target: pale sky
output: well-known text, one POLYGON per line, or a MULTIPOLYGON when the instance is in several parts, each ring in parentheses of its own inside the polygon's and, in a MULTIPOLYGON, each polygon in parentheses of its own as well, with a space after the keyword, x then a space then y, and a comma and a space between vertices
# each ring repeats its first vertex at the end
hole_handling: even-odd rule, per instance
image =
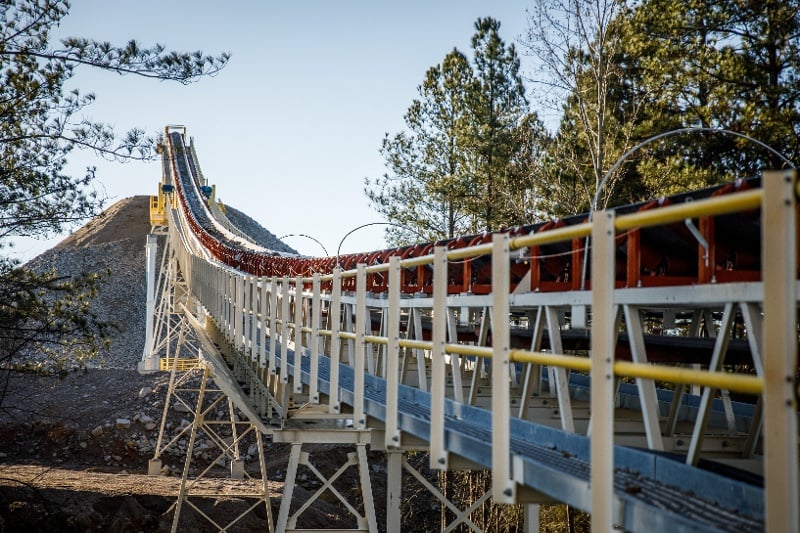
MULTIPOLYGON (((121 133, 134 126, 156 135, 166 124, 183 124, 197 145, 200 165, 209 181, 217 185, 218 198, 251 216, 278 237, 290 234, 309 234, 321 242, 334 255, 341 240, 355 226, 383 220, 370 206, 363 192, 364 177, 377 178, 386 171, 379 149, 384 134, 402 130, 404 114, 414 98, 428 68, 440 62, 455 46, 467 54, 476 18, 490 16, 501 21, 501 37, 509 44, 525 32, 527 0, 410 0, 390 2, 349 0, 243 1, 234 2, 140 0, 136 2, 73 0, 73 5, 58 34, 90 37, 122 45, 133 37, 146 47, 158 42, 178 51, 202 49, 205 53, 232 52, 231 63, 217 76, 189 86, 81 69, 74 78, 75 87, 94 92, 98 100, 86 111, 88 117, 114 125, 121 133)), ((88 151, 74 151, 70 168, 79 175, 87 165, 97 165, 97 187, 115 201, 132 195, 155 195, 160 177, 160 163, 106 163, 88 151)), ((385 248, 382 225, 356 231, 342 245, 342 253, 385 248)), ((62 236, 50 241, 18 241, 15 252, 23 261, 54 245, 62 236)), ((288 237, 284 241, 305 255, 323 255, 320 245, 301 237, 288 237)), ((533 74, 530 59, 522 56, 523 73, 533 74)))

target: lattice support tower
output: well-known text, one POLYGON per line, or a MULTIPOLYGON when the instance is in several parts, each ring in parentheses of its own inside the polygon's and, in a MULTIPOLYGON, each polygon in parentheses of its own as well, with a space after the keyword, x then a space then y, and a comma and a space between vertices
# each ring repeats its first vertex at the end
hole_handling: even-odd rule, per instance
POLYGON ((246 516, 263 506, 267 520, 267 529, 270 533, 274 531, 269 487, 264 456, 262 432, 257 425, 248 420, 241 421, 232 401, 223 389, 215 387, 213 366, 201 361, 199 365, 201 375, 196 397, 193 422, 189 427, 186 454, 178 497, 170 510, 174 512, 171 532, 180 530, 181 514, 190 508, 218 531, 227 531, 246 516), (218 466, 228 467, 229 479, 238 481, 235 486, 226 491, 226 496, 234 496, 248 501, 247 507, 227 523, 220 523, 218 519, 202 509, 197 500, 205 498, 219 498, 220 494, 217 488, 206 481, 219 477, 218 466), (213 444, 217 454, 202 471, 192 477, 192 466, 198 439, 203 434, 213 444), (254 446, 258 461, 258 473, 249 473, 240 450, 246 438, 255 438, 254 446))

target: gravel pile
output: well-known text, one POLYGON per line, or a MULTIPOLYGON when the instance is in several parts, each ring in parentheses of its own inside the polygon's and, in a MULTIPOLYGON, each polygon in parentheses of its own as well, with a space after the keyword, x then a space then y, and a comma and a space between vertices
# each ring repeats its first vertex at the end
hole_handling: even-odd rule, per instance
MULTIPOLYGON (((109 268, 110 274, 100 285, 98 293, 90 307, 101 319, 113 325, 110 347, 102 349, 98 358, 92 361, 89 366, 96 367, 124 369, 134 368, 142 356, 145 334, 145 310, 146 292, 145 251, 146 233, 103 243, 90 243, 79 247, 60 244, 31 260, 27 266, 39 272, 54 269, 60 275, 76 275, 82 272, 93 272, 104 273, 109 268)), ((130 203, 123 212, 137 209, 135 203, 130 203)), ((32 358, 38 357, 33 353, 32 358)))
POLYGON ((264 228, 252 218, 240 211, 230 206, 226 206, 226 215, 232 224, 254 240, 259 244, 271 250, 282 252, 297 254, 298 252, 281 241, 272 233, 264 228))
MULTIPOLYGON (((61 275, 76 275, 82 272, 105 272, 108 268, 111 273, 101 285, 98 295, 92 304, 92 310, 104 320, 117 326, 111 337, 111 343, 90 366, 117 369, 134 369, 142 357, 145 335, 145 313, 146 291, 145 250, 146 237, 149 230, 149 196, 137 196, 121 200, 51 249, 31 260, 27 266, 39 272, 54 269, 61 275)), ((228 206, 227 213, 233 223, 266 247, 277 250, 296 253, 250 217, 228 206)))

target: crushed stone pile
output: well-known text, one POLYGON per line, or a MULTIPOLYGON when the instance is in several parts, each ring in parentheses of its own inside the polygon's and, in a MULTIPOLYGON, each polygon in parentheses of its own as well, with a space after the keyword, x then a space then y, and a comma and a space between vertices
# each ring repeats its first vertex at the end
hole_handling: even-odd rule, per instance
POLYGON ((297 254, 298 252, 281 241, 272 233, 266 229, 248 215, 230 206, 226 206, 226 215, 230 222, 248 236, 255 240, 259 244, 268 249, 283 252, 297 254))
MULTIPOLYGON (((136 196, 118 201, 100 215, 67 237, 54 247, 29 261, 26 266, 40 272, 53 269, 60 275, 77 275, 82 272, 92 272, 105 273, 107 268, 110 272, 100 285, 98 294, 91 304, 92 309, 101 319, 114 325, 111 335, 111 344, 90 365, 104 368, 133 369, 142 356, 145 334, 145 309, 146 295, 145 248, 146 236, 149 230, 149 196, 136 196)), ((37 354, 29 354, 30 358, 38 358, 37 354)))
MULTIPOLYGON (((144 345, 146 315, 145 311, 146 293, 145 247, 147 235, 151 229, 149 218, 149 196, 135 196, 120 200, 82 227, 75 231, 54 247, 29 261, 26 266, 40 272, 55 269, 59 275, 76 275, 83 271, 104 273, 108 269, 111 273, 100 285, 99 293, 92 304, 92 309, 102 319, 114 325, 110 347, 101 351, 99 357, 87 366, 116 369, 135 369, 142 356, 144 345)), ((232 222, 265 247, 288 252, 295 252, 250 217, 229 206, 226 211, 232 222)), ((36 354, 28 354, 29 358, 36 361, 43 357, 36 354)))

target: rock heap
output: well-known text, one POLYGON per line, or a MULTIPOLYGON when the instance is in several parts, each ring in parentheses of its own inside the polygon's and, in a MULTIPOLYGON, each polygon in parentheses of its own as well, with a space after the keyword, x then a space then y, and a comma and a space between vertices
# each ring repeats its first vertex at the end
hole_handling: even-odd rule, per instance
MULTIPOLYGON (((107 268, 111 273, 101 284, 98 295, 92 304, 92 309, 101 319, 114 325, 110 344, 90 366, 121 369, 134 369, 142 356, 145 336, 145 311, 146 291, 145 246, 147 235, 150 231, 148 196, 135 196, 118 201, 97 217, 67 237, 53 248, 32 259, 27 266, 39 272, 54 269, 61 275, 76 275, 81 272, 105 272, 107 268)), ((232 222, 264 246, 281 251, 295 252, 254 220, 236 209, 228 207, 227 213, 232 222)))
POLYGON ((84 226, 70 235, 53 248, 32 259, 27 266, 39 272, 53 269, 60 275, 76 275, 82 272, 94 272, 103 273, 108 269, 111 273, 101 284, 96 298, 92 303, 92 309, 101 319, 114 325, 110 346, 102 351, 99 358, 90 364, 107 368, 135 368, 136 362, 141 359, 145 334, 145 308, 146 292, 145 269, 145 249, 146 235, 150 231, 149 216, 149 196, 136 196, 121 200, 84 226))

